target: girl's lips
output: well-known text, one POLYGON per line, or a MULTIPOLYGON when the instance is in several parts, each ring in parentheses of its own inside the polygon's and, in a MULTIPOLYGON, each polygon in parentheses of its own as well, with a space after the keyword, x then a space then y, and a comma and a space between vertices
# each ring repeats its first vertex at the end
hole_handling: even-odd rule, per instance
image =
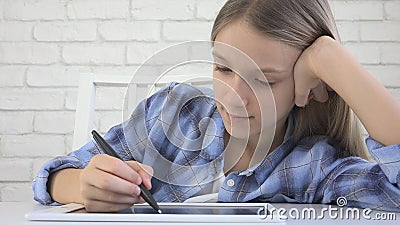
POLYGON ((235 122, 240 122, 248 120, 251 117, 243 116, 238 116, 230 114, 227 112, 226 114, 230 121, 235 122))

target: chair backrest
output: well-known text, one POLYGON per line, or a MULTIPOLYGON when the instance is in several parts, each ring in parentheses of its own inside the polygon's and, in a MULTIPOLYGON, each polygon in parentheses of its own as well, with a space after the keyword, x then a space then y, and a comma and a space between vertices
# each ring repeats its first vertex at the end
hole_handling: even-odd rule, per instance
POLYGON ((103 86, 108 86, 126 88, 129 86, 125 98, 129 100, 124 106, 124 110, 131 112, 141 100, 145 99, 150 94, 155 92, 173 81, 191 84, 195 86, 208 87, 212 88, 212 79, 211 74, 177 75, 167 75, 154 82, 154 77, 143 78, 137 81, 133 80, 131 76, 98 74, 85 73, 80 75, 76 110, 75 117, 75 125, 74 129, 73 142, 72 146, 74 150, 79 148, 88 142, 91 138, 90 133, 94 125, 95 103, 96 87, 103 86), (150 89, 152 93, 148 93, 150 89))

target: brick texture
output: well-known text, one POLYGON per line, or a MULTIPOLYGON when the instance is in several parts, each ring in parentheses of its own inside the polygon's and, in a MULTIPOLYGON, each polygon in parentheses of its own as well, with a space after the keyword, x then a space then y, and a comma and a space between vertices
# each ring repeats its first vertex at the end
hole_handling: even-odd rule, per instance
POLYGON ((5 0, 3 4, 3 18, 7 20, 18 20, 16 21, 23 20, 21 21, 28 20, 62 20, 66 18, 65 1, 63 0, 43 0, 39 1, 35 0, 5 0))
POLYGON ((66 42, 81 41, 96 41, 96 36, 97 24, 94 22, 89 22, 83 21, 81 22, 46 22, 40 23, 35 26, 33 36, 37 41, 54 42, 62 41, 66 42))

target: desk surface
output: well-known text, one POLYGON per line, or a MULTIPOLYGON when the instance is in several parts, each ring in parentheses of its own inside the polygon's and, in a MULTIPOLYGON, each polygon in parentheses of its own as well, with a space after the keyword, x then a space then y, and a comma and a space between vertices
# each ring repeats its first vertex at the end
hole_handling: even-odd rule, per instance
MULTIPOLYGON (((398 225, 400 221, 400 213, 396 213, 388 214, 388 212, 378 211, 374 211, 370 213, 366 212, 366 216, 362 216, 362 209, 358 209, 360 213, 360 219, 353 219, 350 210, 346 210, 349 208, 341 208, 337 206, 332 206, 313 204, 300 204, 274 203, 273 205, 277 210, 286 211, 285 215, 288 217, 286 224, 290 225, 301 224, 305 224, 309 225, 316 224, 332 224, 336 225, 341 224, 357 225, 380 224, 394 224, 398 225), (324 215, 323 219, 307 219, 306 216, 295 218, 297 213, 302 213, 305 215, 309 215, 310 210, 315 210, 317 217, 323 214, 324 215), (377 220, 378 217, 394 217, 394 219, 388 220, 377 220), (332 216, 328 215, 330 211, 332 216), (342 215, 339 214, 341 210, 342 215), (348 215, 346 219, 346 214, 348 215)), ((33 202, 0 202, 0 224, 7 224, 20 225, 24 224, 65 225, 76 224, 76 222, 34 222, 25 220, 24 214, 33 210, 38 210, 46 208, 46 207, 33 202)), ((85 222, 85 224, 98 225, 108 223, 100 222, 85 222)), ((109 224, 124 224, 124 225, 133 223, 119 223, 113 222, 109 224)), ((162 225, 159 223, 150 223, 154 225, 162 225)), ((139 225, 149 223, 134 223, 139 225)), ((197 223, 195 224, 199 225, 202 223, 197 223)))

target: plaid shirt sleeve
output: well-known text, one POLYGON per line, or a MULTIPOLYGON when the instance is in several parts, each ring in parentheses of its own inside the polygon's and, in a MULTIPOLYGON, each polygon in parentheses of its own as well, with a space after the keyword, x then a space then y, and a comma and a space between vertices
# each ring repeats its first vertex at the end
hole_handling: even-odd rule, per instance
POLYGON ((400 211, 400 145, 384 146, 376 141, 369 137, 366 141, 367 146, 373 158, 377 162, 368 162, 356 157, 350 157, 338 160, 340 162, 332 172, 328 179, 332 179, 329 187, 324 190, 324 194, 323 201, 327 202, 332 201, 336 202, 339 197, 345 197, 347 201, 347 206, 354 207, 368 208, 380 210, 400 211))
MULTIPOLYGON (((35 200, 42 204, 49 205, 61 205, 53 200, 47 190, 47 182, 50 174, 66 168, 73 168, 82 169, 86 167, 90 160, 94 155, 103 153, 93 141, 89 141, 88 143, 79 149, 70 153, 65 156, 59 156, 45 163, 38 172, 37 175, 33 181, 32 186, 35 200)), ((134 160, 133 153, 129 148, 124 133, 127 128, 126 126, 128 122, 124 122, 111 128, 105 135, 104 138, 116 151, 124 160, 134 160)), ((159 99, 165 98, 166 89, 170 88, 171 84, 153 95, 153 99, 159 99)), ((151 101, 147 99, 140 103, 138 107, 145 104, 146 101, 151 101)), ((138 119, 134 120, 136 124, 142 122, 138 119)), ((135 124, 130 124, 131 126, 135 126, 135 124)), ((130 140, 132 141, 137 142, 134 140, 130 140)))
POLYGON ((382 171, 386 176, 390 183, 396 184, 400 189, 400 145, 384 146, 370 137, 369 136, 366 140, 367 145, 370 152, 375 161, 376 161, 382 170, 382 171))
MULTIPOLYGON (((34 199, 42 204, 49 205, 61 205, 53 200, 47 191, 47 184, 50 174, 63 169, 70 168, 82 169, 86 167, 90 160, 94 155, 103 153, 93 141, 91 141, 79 149, 70 153, 65 156, 59 156, 47 162, 42 166, 34 180, 32 186, 34 194, 34 199)), ((133 160, 131 152, 127 150, 126 144, 123 133, 122 124, 120 124, 110 129, 106 134, 104 138, 118 153, 124 160, 133 160)))
MULTIPOLYGON (((224 130, 222 121, 216 110, 215 102, 209 97, 209 90, 203 89, 201 90, 185 84, 172 83, 140 103, 136 108, 128 120, 110 129, 106 134, 104 138, 124 160, 134 160, 153 167, 156 179, 152 179, 153 194, 157 201, 182 201, 201 190, 203 184, 210 182, 222 169, 222 160, 220 156, 223 150, 223 143, 222 134, 224 130)), ((102 153, 92 140, 83 147, 67 155, 55 158, 44 164, 38 173, 33 183, 34 199, 42 204, 57 205, 58 203, 53 201, 47 191, 46 184, 50 174, 65 168, 74 168, 83 169, 94 155, 102 153)))

